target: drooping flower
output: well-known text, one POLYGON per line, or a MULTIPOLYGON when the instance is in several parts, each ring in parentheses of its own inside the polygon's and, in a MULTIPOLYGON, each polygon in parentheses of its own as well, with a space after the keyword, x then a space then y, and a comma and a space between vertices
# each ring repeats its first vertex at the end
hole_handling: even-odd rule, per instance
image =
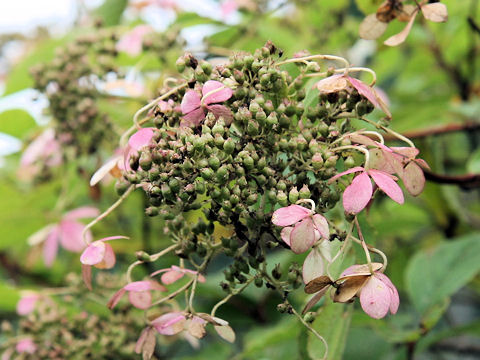
POLYGON ((143 40, 144 36, 152 32, 153 32, 153 27, 146 25, 138 25, 130 31, 122 36, 118 42, 115 48, 119 51, 124 52, 132 56, 137 56, 141 53, 142 49, 143 40))
POLYGON ((281 232, 281 237, 284 242, 289 245, 293 252, 298 254, 306 251, 312 247, 316 241, 322 238, 327 239, 329 238, 329 233, 328 222, 322 215, 312 213, 314 212, 299 205, 291 205, 276 210, 272 216, 272 221, 275 225, 284 227, 281 232), (295 227, 290 226, 295 224, 295 227))
POLYGON ((373 274, 368 268, 368 264, 360 265, 353 265, 343 271, 336 283, 339 285, 334 297, 334 301, 341 302, 348 302, 355 296, 359 296, 361 306, 365 313, 371 317, 377 319, 385 317, 388 313, 395 314, 399 306, 399 295, 396 288, 387 276, 379 271, 382 265, 377 263, 372 263, 373 274))
POLYGON ((362 167, 355 167, 340 173, 331 178, 328 183, 330 183, 345 175, 357 172, 361 172, 361 174, 355 177, 350 185, 345 190, 343 194, 343 204, 345 212, 352 214, 357 214, 365 208, 371 199, 373 194, 373 187, 371 182, 371 178, 380 189, 388 195, 391 199, 400 204, 403 204, 404 200, 403 193, 400 187, 396 182, 396 178, 386 172, 372 169, 367 170, 362 167))
POLYGON ((42 166, 53 167, 60 165, 62 160, 60 149, 60 145, 55 136, 55 131, 51 128, 47 128, 27 146, 22 155, 20 162, 19 175, 20 177, 28 180, 37 174, 42 168, 42 166))
POLYGON ((151 306, 152 302, 152 296, 151 291, 155 290, 158 291, 166 291, 167 289, 162 285, 155 281, 151 280, 147 280, 145 281, 140 281, 132 282, 126 285, 115 293, 111 298, 107 304, 108 308, 113 309, 118 303, 125 293, 128 292, 129 302, 135 307, 143 310, 147 309, 151 306))
POLYGON ((391 114, 382 97, 378 94, 375 89, 359 80, 344 74, 336 74, 321 80, 314 85, 323 94, 335 93, 342 90, 351 91, 355 88, 360 95, 364 96, 368 100, 376 107, 384 111, 387 116, 391 118, 391 114))
POLYGON ((116 260, 115 254, 111 245, 105 242, 107 241, 119 239, 128 239, 128 237, 122 236, 112 236, 95 241, 89 244, 80 257, 80 261, 82 264, 82 273, 84 281, 87 287, 91 290, 91 265, 99 269, 110 269, 114 267, 116 260))
POLYGON ((37 347, 31 338, 25 338, 21 340, 16 344, 16 351, 21 354, 22 353, 33 354, 37 351, 37 347))
POLYGON ((25 295, 21 297, 16 306, 16 310, 18 315, 22 316, 27 315, 33 312, 38 301, 41 297, 39 294, 34 293, 30 293, 25 295))
POLYGON ((181 103, 181 110, 184 115, 180 125, 183 126, 198 126, 206 116, 207 111, 212 112, 216 118, 223 117, 226 123, 228 123, 234 118, 231 112, 225 105, 219 105, 219 103, 226 101, 233 95, 233 91, 220 82, 219 81, 209 80, 202 86, 202 98, 196 90, 188 90, 184 96, 181 103))
POLYGON ((158 270, 151 274, 152 277, 162 273, 164 274, 161 277, 161 282, 166 285, 172 284, 183 277, 184 275, 188 274, 196 276, 198 275, 198 282, 204 283, 206 280, 204 276, 196 271, 188 269, 182 268, 174 265, 169 268, 162 269, 158 270))
MULTIPOLYGON (((82 235, 86 225, 79 222, 78 219, 95 217, 99 215, 99 209, 92 207, 81 207, 66 213, 58 224, 51 224, 31 236, 28 241, 30 245, 35 245, 44 241, 43 253, 44 257, 44 261, 47 266, 51 266, 56 257, 58 250, 60 244, 65 250, 73 252, 81 252, 86 246, 82 235)), ((90 243, 92 237, 91 231, 87 231, 84 238, 90 243)))

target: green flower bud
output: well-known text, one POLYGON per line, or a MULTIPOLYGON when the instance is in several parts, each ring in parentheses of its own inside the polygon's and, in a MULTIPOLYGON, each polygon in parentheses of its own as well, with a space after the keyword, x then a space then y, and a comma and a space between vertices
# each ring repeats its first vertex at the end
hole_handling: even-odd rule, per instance
POLYGON ((277 263, 272 271, 272 274, 273 278, 277 279, 277 280, 281 278, 282 274, 281 268, 279 263, 277 263))
POLYGON ((286 194, 282 191, 278 191, 277 194, 277 202, 283 207, 288 205, 288 198, 286 194))
POLYGON ((215 171, 220 167, 220 161, 217 156, 213 156, 209 158, 208 163, 211 168, 215 171))
POLYGON ((257 276, 254 280, 254 283, 256 287, 261 288, 263 286, 263 282, 262 278, 258 277, 257 276))
POLYGON ((205 61, 201 61, 201 65, 200 65, 203 71, 206 75, 210 75, 212 72, 212 66, 209 62, 205 61))
POLYGON ((300 199, 309 199, 311 197, 311 193, 307 185, 302 185, 304 186, 300 189, 299 194, 300 199))
POLYGON ((288 306, 286 304, 282 303, 277 305, 277 311, 281 313, 286 313, 288 309, 288 306))
POLYGON ((255 193, 250 194, 247 198, 246 203, 247 201, 247 205, 251 205, 249 206, 256 204, 258 200, 258 195, 255 193))
POLYGON ((351 168, 355 166, 355 161, 353 157, 352 156, 348 156, 344 161, 344 164, 347 169, 351 168))
MULTIPOLYGON (((204 193, 206 189, 205 182, 203 176, 201 177, 203 178, 198 177, 196 178, 194 183, 195 187, 195 192, 199 194, 203 194, 204 193)), ((212 175, 213 177, 213 174, 212 175)))
POLYGON ((290 119, 287 115, 283 114, 282 114, 279 119, 279 123, 280 127, 284 128, 288 128, 289 127, 291 123, 290 119))
POLYGON ((225 130, 224 126, 219 124, 220 123, 216 123, 213 127, 212 130, 212 134, 214 135, 218 134, 222 136, 224 135, 225 130))
POLYGON ((212 179, 214 175, 214 171, 210 168, 207 167, 200 170, 201 177, 206 180, 210 180, 212 179))
POLYGON ((147 171, 151 168, 152 162, 152 158, 150 153, 145 151, 146 152, 142 152, 140 157, 139 160, 139 164, 142 169, 146 171, 147 171))
POLYGON ((152 217, 158 215, 159 212, 157 207, 151 207, 153 206, 149 207, 145 209, 145 213, 147 216, 151 216, 152 217))
POLYGON ((320 153, 315 153, 312 157, 312 165, 315 170, 318 170, 322 168, 324 163, 322 156, 320 153))
POLYGON ((337 155, 333 155, 329 157, 328 157, 326 161, 325 162, 325 167, 328 168, 333 168, 335 167, 338 160, 338 156, 337 155))
POLYGON ((261 106, 255 101, 251 101, 248 110, 252 113, 250 114, 256 115, 257 112, 261 110, 261 106))
POLYGON ((178 193, 180 189, 180 183, 178 179, 174 178, 172 178, 169 182, 169 184, 168 184, 173 193, 178 193))
POLYGON ((176 66, 179 73, 183 73, 186 67, 186 63, 184 57, 182 56, 178 58, 176 62, 176 66))
POLYGON ((289 192, 288 197, 290 203, 295 204, 299 197, 299 193, 297 189, 297 187, 293 187, 289 192))
POLYGON ((229 176, 229 172, 227 167, 226 165, 222 165, 217 171, 215 175, 218 182, 222 184, 223 184, 227 181, 229 176))
POLYGON ((144 251, 137 251, 135 254, 137 260, 144 262, 150 262, 152 261, 150 255, 144 251))
POLYGON ((254 167, 254 161, 252 157, 251 156, 247 156, 243 159, 243 163, 244 167, 248 170, 252 170, 254 167))
POLYGON ((313 322, 315 319, 314 313, 312 312, 307 312, 304 316, 304 318, 303 318, 305 322, 309 323, 313 323, 313 322))

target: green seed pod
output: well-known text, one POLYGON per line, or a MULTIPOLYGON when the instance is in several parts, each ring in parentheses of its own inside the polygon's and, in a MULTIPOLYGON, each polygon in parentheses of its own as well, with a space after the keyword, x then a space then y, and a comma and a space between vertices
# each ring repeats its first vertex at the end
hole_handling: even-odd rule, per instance
POLYGON ((333 168, 335 167, 338 160, 338 156, 337 155, 333 155, 329 157, 328 157, 326 161, 325 162, 325 167, 328 168, 333 168))
POLYGON ((147 171, 151 168, 152 162, 152 158, 150 153, 145 151, 143 152, 142 152, 140 157, 139 160, 139 164, 142 169, 146 171, 147 171))
POLYGON ((234 281, 234 277, 230 269, 225 269, 223 272, 225 276, 225 280, 230 281, 228 282, 232 282, 234 281))
POLYGON ((207 167, 200 170, 201 177, 206 180, 210 180, 212 179, 214 175, 214 171, 211 168, 207 167))
POLYGON ((281 278, 282 274, 281 270, 280 265, 281 264, 277 263, 272 271, 272 277, 278 280, 281 278))
POLYGON ((273 127, 277 125, 278 123, 278 119, 276 113, 277 112, 271 112, 269 116, 268 116, 266 120, 266 124, 271 127, 273 127))
POLYGON ((235 142, 232 138, 228 138, 223 144, 223 148, 224 150, 227 154, 231 154, 234 152, 235 148, 235 142))
POLYGON ((263 282, 262 278, 258 277, 255 277, 254 282, 255 286, 259 288, 261 288, 263 286, 263 282))
POLYGON ((228 169, 226 165, 222 165, 217 171, 215 175, 218 182, 222 184, 226 182, 227 181, 229 177, 229 173, 228 169))
POLYGON ((197 177, 195 180, 194 184, 195 186, 195 192, 199 194, 203 194, 205 192, 206 188, 204 178, 197 177))
POLYGON ((248 109, 250 113, 254 116, 255 116, 257 112, 261 110, 261 106, 255 101, 251 101, 248 109))
POLYGON ((222 136, 224 135, 225 130, 224 126, 219 124, 220 123, 216 123, 213 127, 212 130, 212 134, 214 135, 218 134, 222 136))
POLYGON ((156 216, 159 214, 159 211, 157 207, 154 207, 152 206, 145 209, 145 213, 146 215, 151 217, 156 216))
POLYGON ((209 158, 208 163, 211 169, 213 169, 215 172, 220 166, 220 161, 217 156, 213 156, 209 158))
POLYGON ((307 312, 304 316, 304 318, 303 318, 305 322, 309 323, 313 323, 313 322, 315 319, 314 313, 312 312, 307 312))

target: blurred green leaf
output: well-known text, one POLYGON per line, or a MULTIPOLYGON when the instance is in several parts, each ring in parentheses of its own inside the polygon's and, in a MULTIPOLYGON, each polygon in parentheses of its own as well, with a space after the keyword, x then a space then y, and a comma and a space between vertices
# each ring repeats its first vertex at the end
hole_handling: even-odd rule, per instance
POLYGON ((11 312, 15 311, 16 305, 20 297, 19 291, 16 289, 8 285, 0 283, 0 294, 2 294, 2 296, 0 296, 0 313, 5 312, 11 312))
MULTIPOLYGON (((320 335, 324 337, 328 345, 328 360, 342 359, 353 310, 352 306, 333 302, 330 298, 326 298, 324 305, 320 309, 317 313, 318 314, 312 326, 320 335)), ((323 357, 325 353, 325 346, 313 333, 309 332, 308 349, 310 356, 314 359, 318 359, 323 357)))
POLYGON ((370 14, 376 12, 377 9, 382 2, 384 0, 355 0, 355 3, 357 6, 365 15, 370 14))
POLYGON ((480 148, 473 152, 469 159, 467 163, 467 171, 470 173, 480 173, 480 148))
POLYGON ((18 109, 14 109, 12 110, 8 110, 0 113, 0 132, 2 132, 19 138, 23 138, 28 132, 30 130, 36 126, 36 123, 34 119, 27 111, 18 109))
POLYGON ((128 0, 105 0, 103 4, 96 10, 96 14, 102 19, 105 26, 111 26, 119 24, 122 17, 124 11, 128 4, 128 0))
POLYGON ((480 233, 474 233, 456 239, 452 239, 431 249, 423 250, 417 253, 408 264, 405 276, 406 287, 412 302, 418 311, 423 314, 431 307, 442 301, 447 297, 454 294, 457 290, 466 285, 480 270, 480 233))

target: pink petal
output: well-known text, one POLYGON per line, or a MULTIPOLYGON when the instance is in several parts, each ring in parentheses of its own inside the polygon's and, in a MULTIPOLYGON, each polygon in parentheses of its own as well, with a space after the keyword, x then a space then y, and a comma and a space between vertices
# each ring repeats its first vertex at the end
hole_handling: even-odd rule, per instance
POLYGON ((106 246, 104 242, 100 241, 95 241, 87 246, 80 257, 80 262, 85 265, 94 265, 100 263, 103 259, 105 255, 106 250, 106 246))
POLYGON ((195 127, 199 125, 205 117, 205 111, 203 108, 199 108, 195 110, 194 110, 186 115, 183 116, 181 120, 180 125, 182 127, 195 127))
POLYGON ((197 92, 193 90, 188 90, 185 94, 182 100, 181 105, 181 110, 183 114, 187 114, 201 107, 201 97, 197 92))
POLYGON ((431 21, 434 22, 446 22, 448 18, 448 11, 446 5, 442 3, 438 2, 436 3, 426 4, 421 6, 421 9, 423 14, 426 19, 431 21))
POLYGON ((148 280, 145 281, 140 281, 132 282, 124 286, 124 289, 131 292, 140 292, 147 291, 152 289, 150 280, 149 282, 148 280))
POLYGON ((315 235, 313 222, 311 218, 307 217, 297 224, 294 228, 292 232, 290 237, 291 247, 292 251, 298 254, 302 253, 306 251, 312 247, 315 241, 315 235))
POLYGON ((378 319, 385 317, 389 310, 391 302, 391 291, 389 287, 383 282, 375 276, 371 276, 363 287, 360 292, 360 301, 362 308, 366 314, 373 318, 378 319))
POLYGON ((395 314, 398 310, 399 305, 400 301, 398 292, 396 288, 389 278, 384 274, 379 272, 377 272, 373 275, 376 277, 381 281, 388 286, 391 291, 391 301, 389 309, 391 314, 395 314))
MULTIPOLYGON (((85 225, 81 223, 74 221, 68 220, 64 220, 59 224, 60 230, 60 242, 63 248, 69 251, 74 252, 81 252, 86 246, 84 241, 82 235, 85 225)), ((87 231, 86 235, 87 241, 91 241, 91 232, 87 231)))
MULTIPOLYGON (((371 274, 371 273, 369 269, 368 264, 356 264, 349 267, 343 271, 339 277, 340 278, 352 275, 366 275, 371 274)), ((372 264, 372 269, 374 272, 382 268, 383 264, 374 262, 372 264)))
POLYGON ((361 81, 351 77, 347 77, 352 86, 357 90, 360 95, 362 95, 368 99, 375 107, 380 108, 380 105, 375 94, 373 89, 369 86, 361 81))
POLYGON ((19 341, 16 345, 16 351, 19 353, 24 353, 33 354, 37 351, 37 347, 30 337, 19 341))
POLYGON ((226 1, 222 2, 220 7, 223 19, 224 18, 226 18, 238 8, 237 0, 224 0, 226 1))
POLYGON ((202 89, 202 94, 204 98, 203 101, 206 105, 214 103, 218 103, 223 102, 231 98, 234 92, 219 81, 209 80, 204 85, 202 89), (222 89, 209 95, 209 93, 216 90, 222 88, 222 89))
POLYGON ((37 160, 41 158, 45 153, 45 151, 49 143, 55 142, 55 133, 52 128, 48 128, 40 134, 37 138, 32 141, 24 151, 21 158, 20 163, 21 166, 27 166, 33 164, 37 160))
POLYGON ((167 291, 167 288, 163 286, 163 285, 156 281, 152 280, 146 280, 150 282, 150 289, 152 290, 159 291, 163 291, 161 292, 167 291))
POLYGON ((116 50, 125 52, 132 56, 137 56, 142 52, 142 47, 143 37, 154 30, 148 25, 138 25, 129 32, 122 36, 116 46, 116 50))
POLYGON ((291 232, 292 232, 294 228, 292 227, 284 227, 281 231, 280 235, 281 235, 282 240, 288 245, 291 246, 291 240, 290 242, 291 232))
POLYGON ((305 284, 309 283, 310 281, 323 275, 324 275, 324 260, 322 256, 318 250, 315 247, 306 257, 303 265, 302 272, 303 280, 305 284))
POLYGON ((85 218, 93 218, 97 217, 100 213, 100 212, 97 208, 93 207, 85 206, 86 207, 81 207, 73 210, 66 213, 63 217, 64 220, 73 220, 85 218))
POLYGON ((128 293, 128 297, 131 304, 135 307, 139 309, 145 310, 149 308, 152 302, 152 296, 150 292, 151 291, 131 291, 128 293))
POLYGON ((230 125, 233 120, 233 114, 231 110, 225 106, 223 105, 217 105, 213 104, 215 105, 209 105, 208 104, 207 109, 213 113, 216 119, 219 119, 221 116, 224 120, 226 125, 230 125))
POLYGON ((172 270, 164 273, 161 278, 161 282, 167 285, 171 284, 182 278, 185 275, 183 274, 185 273, 173 270, 172 270))
POLYGON ((371 181, 367 173, 364 172, 354 178, 352 182, 345 190, 343 196, 343 202, 344 210, 348 213, 355 214, 359 212, 364 209, 372 197, 373 189, 371 181))
POLYGON ((412 147, 392 147, 389 149, 394 152, 405 156, 409 159, 413 159, 419 154, 420 150, 416 148, 412 147))
POLYGON ((60 232, 59 226, 55 226, 50 232, 45 242, 43 249, 44 260, 46 267, 50 267, 55 259, 58 251, 58 248, 60 232))
POLYGON ((381 171, 375 170, 369 170, 368 172, 380 189, 388 195, 391 199, 400 204, 404 203, 403 193, 399 185, 387 174, 381 171))
POLYGON ((311 210, 299 205, 290 205, 290 206, 277 209, 272 216, 272 223, 278 226, 289 226, 298 222, 311 214, 311 210))
POLYGON ((23 296, 18 302, 16 306, 16 310, 18 315, 22 316, 30 314, 34 309, 36 304, 39 299, 39 295, 26 295, 28 296, 23 296))
POLYGON ((356 167, 349 169, 334 176, 328 180, 328 183, 332 183, 333 182, 339 178, 345 175, 346 175, 357 172, 364 171, 364 168, 362 167, 356 167))
POLYGON ((126 291, 125 288, 121 288, 113 295, 107 304, 107 306, 109 309, 113 309, 118 303, 123 295, 124 295, 126 291))
POLYGON ((183 325, 186 320, 185 316, 180 312, 172 312, 163 315, 159 317, 152 321, 152 324, 159 333, 163 335, 175 335, 183 330, 183 325))
POLYGON ((319 214, 315 214, 312 218, 316 229, 320 233, 321 237, 327 240, 329 239, 330 235, 329 227, 328 222, 326 218, 319 214))
POLYGON ((418 9, 412 13, 412 14, 410 19, 408 23, 405 27, 401 32, 397 34, 392 36, 386 40, 384 42, 385 45, 390 46, 396 46, 404 42, 406 39, 412 27, 415 20, 416 16, 418 13, 418 9))
POLYGON ((121 156, 115 156, 111 158, 96 171, 92 176, 90 180, 90 186, 94 186, 100 182, 106 175, 110 173, 110 171, 117 167, 119 162, 122 158, 121 156))
POLYGON ((141 149, 149 144, 154 135, 154 129, 152 128, 143 128, 131 136, 128 141, 129 147, 137 151, 141 150, 141 149))
POLYGON ((116 262, 116 257, 113 249, 111 245, 109 244, 105 244, 105 253, 103 258, 101 262, 94 265, 98 268, 101 269, 109 269, 113 268, 116 262))

